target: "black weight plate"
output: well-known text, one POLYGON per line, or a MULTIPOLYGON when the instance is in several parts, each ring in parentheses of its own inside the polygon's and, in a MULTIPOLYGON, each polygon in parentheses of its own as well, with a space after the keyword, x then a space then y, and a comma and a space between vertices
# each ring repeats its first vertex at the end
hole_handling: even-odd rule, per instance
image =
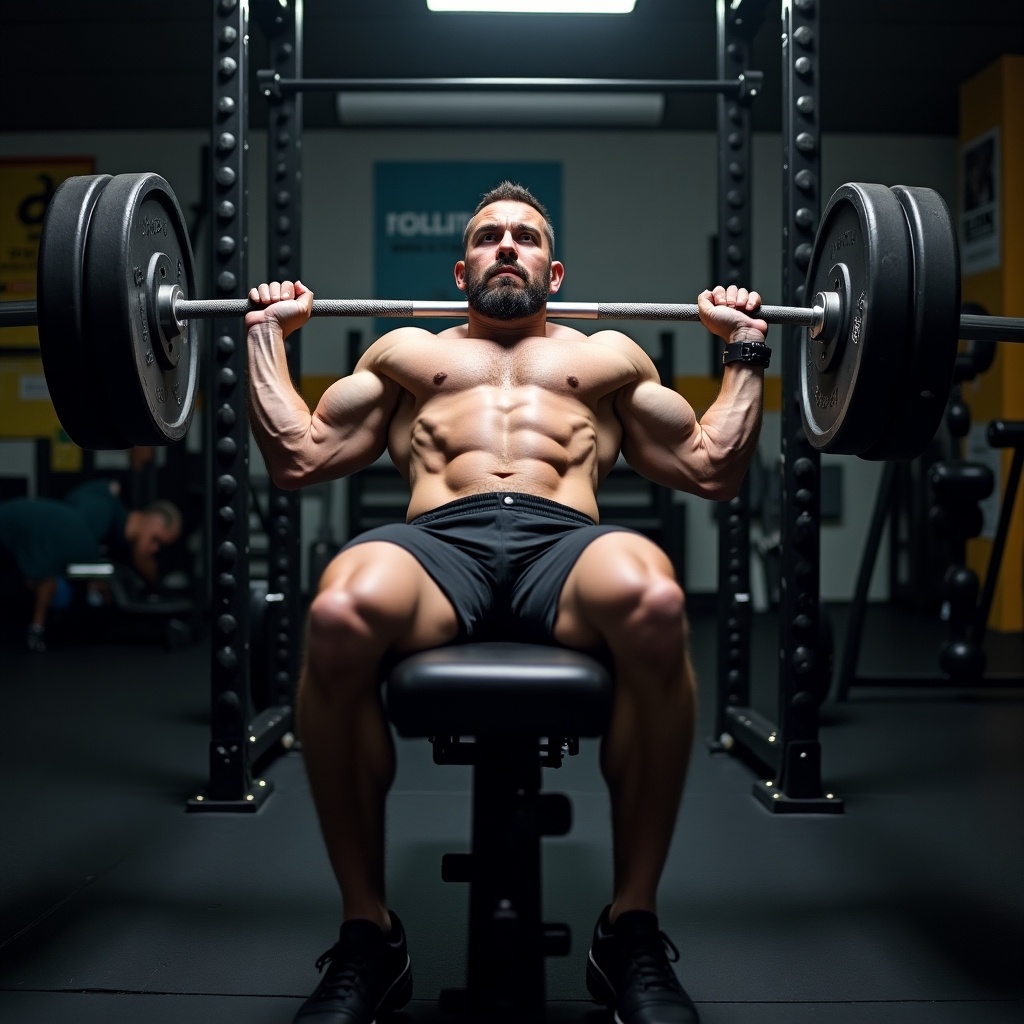
POLYGON ((73 442, 83 448, 95 450, 127 448, 129 444, 110 414, 102 384, 103 368, 92 353, 84 319, 83 271, 87 238, 98 198, 111 179, 110 174, 70 177, 59 185, 46 208, 41 234, 37 271, 37 322, 41 357, 50 397, 61 425, 73 442))
POLYGON ((816 237, 804 289, 809 300, 819 291, 834 291, 838 287, 830 272, 837 263, 846 265, 849 276, 848 310, 827 369, 821 369, 816 358, 817 344, 805 331, 801 345, 801 411, 806 434, 814 448, 830 453, 859 454, 878 441, 890 417, 910 321, 910 250, 906 219, 899 201, 887 187, 878 184, 850 183, 841 186, 828 202, 816 237))
POLYGON ((85 259, 86 319, 92 346, 104 365, 107 397, 129 442, 139 445, 163 445, 184 438, 194 410, 198 376, 197 322, 191 321, 185 333, 175 340, 178 355, 173 365, 156 351, 162 340, 155 335, 153 311, 147 298, 147 275, 154 266, 166 270, 160 284, 179 285, 186 300, 195 295, 194 263, 182 212, 166 180, 154 173, 117 175, 101 193, 89 233, 85 259))
POLYGON ((877 443, 861 453, 861 458, 873 460, 912 459, 921 454, 935 435, 942 421, 951 389, 958 344, 960 305, 959 253, 956 232, 946 204, 936 191, 920 187, 893 186, 892 191, 904 210, 908 225, 912 259, 911 292, 913 304, 909 342, 889 425, 877 443))

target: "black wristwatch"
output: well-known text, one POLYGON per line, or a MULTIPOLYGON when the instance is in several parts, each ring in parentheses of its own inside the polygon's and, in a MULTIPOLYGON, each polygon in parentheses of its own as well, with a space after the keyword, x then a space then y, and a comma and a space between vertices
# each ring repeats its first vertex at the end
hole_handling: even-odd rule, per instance
POLYGON ((764 342, 741 341, 726 344, 723 355, 723 365, 735 362, 741 362, 767 368, 770 364, 771 350, 764 342))

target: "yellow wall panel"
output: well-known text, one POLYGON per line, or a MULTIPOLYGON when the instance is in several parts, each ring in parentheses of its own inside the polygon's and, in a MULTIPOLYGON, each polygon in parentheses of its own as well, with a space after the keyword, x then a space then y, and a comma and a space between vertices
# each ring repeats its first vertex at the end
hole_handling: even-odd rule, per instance
MULTIPOLYGON (((960 87, 960 142, 963 149, 995 130, 998 140, 999 265, 973 271, 965 264, 962 285, 963 301, 981 303, 991 315, 1024 316, 1024 56, 1004 56, 960 87)), ((1024 420, 1024 345, 1001 345, 991 369, 978 380, 964 387, 964 395, 976 424, 995 419, 1024 420)), ((1024 502, 1018 494, 991 613, 990 627, 1003 631, 1024 630, 1024 502)), ((992 546, 989 540, 979 539, 969 544, 969 565, 984 578, 992 546)), ((1011 455, 1004 452, 1001 461, 1003 482, 1008 474, 1011 455)), ((965 195, 965 174, 960 167, 961 214, 965 195)))

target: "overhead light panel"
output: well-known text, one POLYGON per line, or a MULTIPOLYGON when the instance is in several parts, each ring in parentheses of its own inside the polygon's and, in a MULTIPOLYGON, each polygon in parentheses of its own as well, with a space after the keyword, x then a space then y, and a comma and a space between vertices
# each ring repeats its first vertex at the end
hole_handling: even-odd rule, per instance
POLYGON ((633 11, 636 0, 427 0, 428 10, 436 12, 449 12, 559 14, 627 14, 633 11))

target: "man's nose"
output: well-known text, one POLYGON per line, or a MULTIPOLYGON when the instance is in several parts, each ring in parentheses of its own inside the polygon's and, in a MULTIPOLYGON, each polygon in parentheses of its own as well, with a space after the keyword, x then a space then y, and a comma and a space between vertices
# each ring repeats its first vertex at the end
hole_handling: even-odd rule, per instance
POLYGON ((511 232, 507 230, 502 237, 498 245, 499 252, 508 252, 513 253, 517 252, 517 248, 511 232))

